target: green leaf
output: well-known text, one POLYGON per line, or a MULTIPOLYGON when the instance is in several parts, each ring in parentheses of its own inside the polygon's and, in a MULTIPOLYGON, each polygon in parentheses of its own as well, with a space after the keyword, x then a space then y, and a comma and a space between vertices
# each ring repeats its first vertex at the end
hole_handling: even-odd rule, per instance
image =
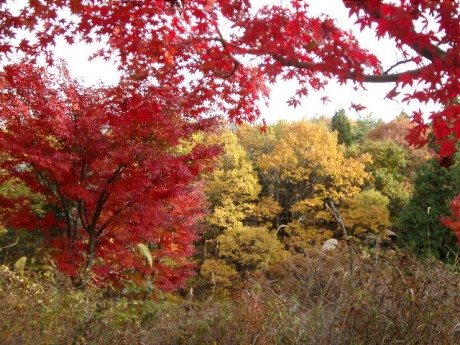
POLYGON ((143 243, 139 243, 138 245, 137 243, 137 247, 141 254, 145 256, 151 268, 153 267, 153 259, 148 247, 144 244, 143 243))

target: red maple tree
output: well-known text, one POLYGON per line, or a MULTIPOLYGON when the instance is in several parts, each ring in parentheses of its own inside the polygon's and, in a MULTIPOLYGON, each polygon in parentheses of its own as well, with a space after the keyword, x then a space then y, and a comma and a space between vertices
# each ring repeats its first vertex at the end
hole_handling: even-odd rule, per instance
MULTIPOLYGON (((395 83, 395 88, 387 97, 393 97, 403 85, 415 85, 415 91, 404 100, 433 101, 444 106, 442 110, 431 114, 415 113, 411 117, 415 125, 408 137, 413 144, 422 145, 426 142, 429 126, 441 158, 452 156, 460 134, 460 105, 454 101, 459 96, 460 70, 460 1, 402 0, 391 3, 379 1, 343 1, 362 28, 370 27, 378 37, 388 37, 394 40, 406 59, 384 70, 373 54, 363 49, 351 33, 340 29, 331 18, 311 16, 305 1, 297 0, 286 1, 282 5, 265 6, 255 11, 248 0, 110 0, 105 1, 91 0, 31 0, 26 7, 13 14, 4 0, 0 0, 0 61, 6 62, 8 54, 19 51, 31 60, 44 55, 49 63, 53 63, 52 48, 59 37, 71 44, 77 39, 89 43, 103 39, 108 44, 97 54, 105 58, 116 56, 124 75, 122 83, 113 92, 104 91, 102 97, 114 105, 101 101, 92 101, 107 110, 114 106, 121 115, 111 118, 120 126, 120 141, 134 128, 129 114, 138 114, 148 124, 153 114, 163 114, 161 125, 166 136, 163 153, 150 168, 162 170, 180 159, 166 150, 183 134, 174 132, 200 125, 212 112, 225 113, 233 122, 253 121, 260 116, 256 101, 268 96, 267 85, 281 79, 296 80, 299 86, 289 103, 295 107, 312 90, 320 90, 331 77, 342 83, 352 80, 359 84, 377 82, 395 83), (153 103, 141 114, 134 105, 146 103, 147 93, 153 103), (146 90, 135 92, 136 84, 148 85, 146 90), (397 67, 412 66, 402 72, 391 73, 397 67), (129 110, 123 110, 127 93, 129 101, 129 110), (425 123, 424 116, 429 115, 430 123, 425 123), (191 120, 185 123, 182 116, 191 120)), ((95 140, 86 147, 98 157, 112 157, 111 169, 105 167, 106 160, 99 158, 95 170, 105 171, 105 184, 110 190, 119 184, 110 182, 110 175, 123 176, 124 168, 118 165, 122 149, 95 140)), ((45 140, 51 127, 46 128, 33 118, 42 142, 40 164, 53 165, 50 154, 59 166, 61 151, 55 153, 52 143, 45 140)), ((89 181, 85 189, 76 184, 67 187, 70 200, 92 194, 89 181)), ((174 182, 181 186, 183 171, 178 169, 177 181, 159 174, 157 184, 166 184, 175 190, 174 182)), ((89 133, 92 122, 106 125, 99 112, 91 108, 86 112, 89 133)), ((13 140, 7 136, 21 128, 13 127, 2 134, 8 144, 4 149, 12 155, 13 140)), ((136 179, 132 178, 131 192, 139 193, 143 189, 136 179)), ((92 215, 97 212, 97 197, 88 211, 92 215)), ((36 106, 45 107, 48 101, 42 101, 27 110, 34 113, 36 106)), ((56 178, 68 173, 68 168, 62 168, 56 178)), ((110 194, 122 199, 126 191, 110 194)), ((82 101, 79 107, 88 106, 91 102, 82 101)), ((76 154, 66 153, 66 162, 76 154)), ((32 150, 26 157, 35 157, 32 150)), ((190 168, 181 160, 182 167, 190 168)), ((30 79, 31 85, 39 86, 30 79)))
POLYGON ((451 202, 449 206, 450 206, 450 210, 452 215, 448 217, 442 217, 441 219, 441 223, 448 228, 449 228, 454 231, 455 234, 458 240, 458 244, 460 244, 460 196, 456 196, 451 202))
MULTIPOLYGON (((211 130, 215 121, 188 117, 183 106, 180 113, 175 110, 168 89, 158 93, 149 86, 102 88, 85 88, 70 78, 66 69, 61 66, 59 77, 26 62, 6 67, 3 76, 5 85, 0 94, 0 150, 3 156, 0 165, 2 180, 13 178, 17 183, 25 183, 34 193, 40 193, 46 197, 46 216, 38 217, 24 207, 5 213, 5 223, 13 227, 45 231, 60 269, 72 276, 77 285, 91 272, 95 273, 96 281, 126 277, 148 278, 161 288, 167 290, 181 285, 193 269, 187 260, 193 252, 193 241, 196 237, 197 223, 203 214, 201 190, 195 179, 201 169, 216 153, 215 149, 197 145, 185 154, 180 144, 198 130, 211 130), (135 246, 141 243, 149 246, 155 264, 150 267, 135 246)), ((0 203, 5 208, 12 202, 19 204, 17 200, 2 199, 0 203)))
POLYGON ((90 43, 102 39, 107 40, 107 46, 97 54, 104 57, 117 56, 127 78, 140 80, 151 77, 163 85, 177 89, 177 94, 182 94, 185 80, 189 91, 195 95, 193 102, 222 110, 234 121, 253 120, 260 116, 255 101, 267 95, 266 83, 282 79, 296 79, 299 85, 290 102, 294 107, 313 89, 321 89, 330 77, 342 83, 352 79, 358 83, 371 82, 392 82, 397 86, 416 85, 415 91, 405 97, 406 101, 416 99, 422 102, 432 101, 444 105, 443 110, 430 114, 414 113, 411 118, 416 125, 409 137, 412 143, 422 146, 427 140, 426 132, 429 126, 424 119, 429 115, 432 133, 439 146, 439 157, 450 156, 455 150, 454 145, 460 134, 459 105, 452 101, 459 95, 460 53, 460 1, 402 0, 390 3, 379 1, 343 1, 362 29, 368 27, 375 31, 376 38, 387 37, 393 40, 406 59, 383 71, 376 56, 360 47, 356 39, 349 32, 339 29, 331 18, 310 16, 306 1, 294 0, 283 2, 283 6, 278 5, 264 6, 255 12, 249 0, 182 0, 56 1, 33 0, 16 15, 11 14, 7 7, 3 6, 0 22, 0 54, 19 50, 34 58, 41 52, 52 62, 52 47, 60 36, 71 44, 77 39, 90 43), (29 32, 31 37, 15 41, 11 40, 19 29, 29 32), (390 72, 397 66, 401 69, 410 63, 414 66, 397 73, 390 72))

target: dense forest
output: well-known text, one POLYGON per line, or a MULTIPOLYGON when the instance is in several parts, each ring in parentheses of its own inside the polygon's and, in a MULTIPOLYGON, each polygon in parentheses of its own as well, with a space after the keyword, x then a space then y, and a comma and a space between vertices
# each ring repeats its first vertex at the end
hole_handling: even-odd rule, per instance
MULTIPOLYGON (((375 39, 391 42, 394 62, 380 61, 381 51, 370 52, 337 18, 311 12, 308 1, 191 0, 113 1, 44 0, 16 1, 0 0, 0 344, 165 344, 460 344, 460 246, 460 165, 458 149, 460 134, 460 1, 415 0, 383 1, 342 1, 357 31, 370 31, 375 39), (309 95, 323 92, 330 80, 362 91, 369 82, 390 84, 385 100, 420 104, 419 110, 395 115, 388 124, 365 114, 369 113, 359 99, 350 99, 350 105, 324 117, 290 121, 266 124, 259 104, 270 99, 270 87, 284 80, 293 85, 287 104, 308 111, 309 95), (89 85, 76 77, 54 48, 60 44, 94 47, 91 59, 109 60, 121 75, 116 83, 89 85), (425 110, 424 104, 435 104, 434 111, 425 110)), ((335 94, 322 94, 321 101, 334 103, 335 94)))
MULTIPOLYGON (((187 262, 187 278, 161 285, 147 271, 156 263, 155 243, 139 243, 137 247, 124 248, 123 255, 139 261, 147 270, 125 267, 116 278, 97 277, 83 288, 67 270, 58 270, 60 261, 46 233, 3 226, 0 241, 3 341, 10 344, 31 343, 38 337, 45 343, 101 344, 141 342, 155 344, 245 343, 284 344, 304 342, 326 343, 375 342, 379 334, 408 343, 431 343, 441 335, 442 343, 454 343, 460 336, 457 327, 459 305, 455 296, 460 282, 457 242, 453 230, 441 220, 452 216, 448 205, 460 191, 457 161, 448 169, 440 165, 431 147, 413 148, 404 140, 412 124, 404 113, 387 124, 369 116, 352 121, 341 108, 332 118, 325 117, 297 122, 279 122, 261 129, 258 125, 229 126, 223 122, 214 133, 198 132, 178 147, 183 154, 203 145, 221 152, 195 182, 197 195, 190 202, 205 199, 204 208, 195 219, 200 229, 195 238, 193 255, 188 257, 182 249, 172 250, 160 261, 168 268, 183 275, 176 252, 187 262), (331 239, 337 239, 331 246, 324 245, 331 239)), ((1 186, 2 196, 18 202, 28 202, 39 219, 46 213, 47 199, 31 192, 26 186, 10 179, 1 186)), ((98 257, 96 265, 112 264, 113 257, 98 257)))

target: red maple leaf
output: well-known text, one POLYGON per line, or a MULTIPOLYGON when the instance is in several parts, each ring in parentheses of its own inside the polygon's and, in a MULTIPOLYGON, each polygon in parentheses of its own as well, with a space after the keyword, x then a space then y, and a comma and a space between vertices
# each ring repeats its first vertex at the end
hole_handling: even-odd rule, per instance
POLYGON ((329 97, 325 96, 324 96, 320 98, 322 99, 321 100, 323 104, 326 104, 330 102, 330 101, 329 97))
POLYGON ((38 219, 25 207, 8 207, 10 201, 0 198, 0 206, 9 208, 8 225, 13 227, 48 230, 48 243, 59 267, 78 281, 92 271, 98 284, 115 278, 128 277, 127 273, 136 270, 145 280, 152 276, 161 281, 158 286, 165 289, 180 286, 191 271, 187 259, 193 252, 193 242, 196 238, 197 223, 203 215, 203 199, 200 187, 195 183, 196 175, 218 151, 204 146, 197 146, 188 153, 180 154, 176 147, 198 130, 211 130, 216 122, 207 120, 197 125, 181 115, 179 111, 171 111, 176 106, 168 92, 154 96, 151 92, 140 92, 119 87, 105 88, 86 88, 69 78, 69 72, 62 66, 59 78, 30 64, 23 63, 6 67, 4 77, 8 82, 0 94, 0 119, 3 125, 0 131, 0 150, 10 158, 0 162, 1 171, 10 171, 9 177, 23 182, 32 191, 46 196, 48 212, 46 218, 38 219), (160 265, 150 267, 136 249, 138 243, 148 244, 153 255, 180 261, 175 264, 177 271, 170 267, 166 276, 162 276, 160 265))
POLYGON ((355 111, 359 112, 367 108, 367 107, 360 104, 358 104, 352 103, 349 109, 355 109, 355 111))

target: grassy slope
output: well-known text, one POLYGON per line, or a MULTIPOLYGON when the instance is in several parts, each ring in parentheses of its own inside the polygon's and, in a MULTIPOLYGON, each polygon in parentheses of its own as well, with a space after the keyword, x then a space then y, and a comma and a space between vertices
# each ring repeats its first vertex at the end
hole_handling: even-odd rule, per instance
POLYGON ((90 289, 84 292, 74 290, 65 284, 51 269, 37 273, 27 272, 23 275, 17 275, 3 266, 0 271, 0 344, 165 344, 329 344, 460 344, 460 275, 457 268, 447 267, 436 261, 418 261, 411 254, 396 253, 354 257, 354 271, 350 272, 350 259, 344 251, 330 256, 315 253, 290 259, 257 276, 250 277, 242 289, 225 298, 207 291, 201 299, 174 296, 153 300, 103 296, 99 289, 90 289))

